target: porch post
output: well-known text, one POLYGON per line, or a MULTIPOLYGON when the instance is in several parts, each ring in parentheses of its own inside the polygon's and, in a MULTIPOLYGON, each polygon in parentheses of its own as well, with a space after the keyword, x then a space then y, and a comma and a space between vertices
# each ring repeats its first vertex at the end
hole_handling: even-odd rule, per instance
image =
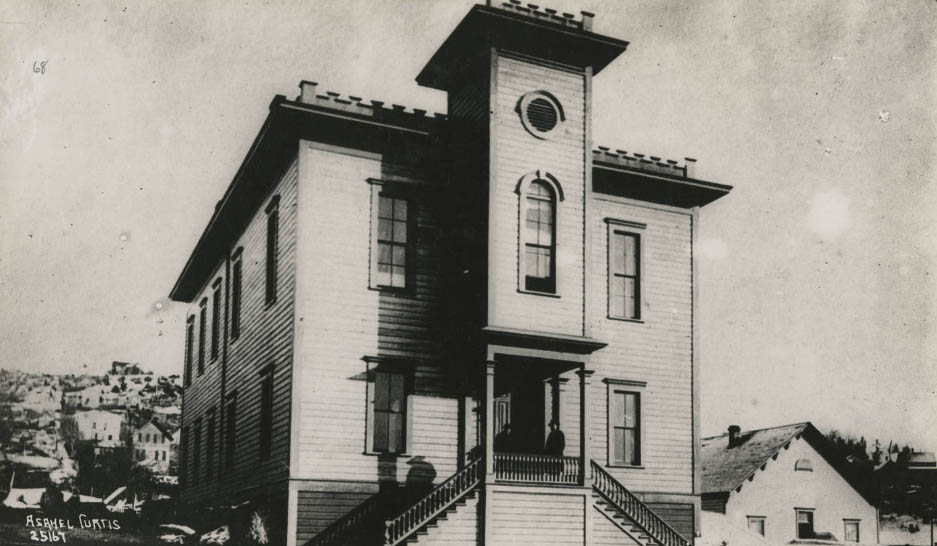
POLYGON ((484 402, 485 428, 485 483, 494 483, 494 478, 493 449, 494 429, 493 406, 495 389, 494 385, 496 361, 486 361, 486 386, 484 402))
POLYGON ((591 443, 589 435, 589 426, 591 422, 591 406, 588 399, 588 393, 594 371, 588 370, 584 367, 576 372, 580 379, 580 441, 581 475, 582 485, 586 485, 587 479, 591 463, 591 443))

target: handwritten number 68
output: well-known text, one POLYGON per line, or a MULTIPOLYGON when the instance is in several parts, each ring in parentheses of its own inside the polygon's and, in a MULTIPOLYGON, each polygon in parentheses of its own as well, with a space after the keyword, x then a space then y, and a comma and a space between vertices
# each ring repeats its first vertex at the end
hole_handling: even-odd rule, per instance
POLYGON ((38 62, 38 66, 36 61, 34 61, 33 67, 33 71, 34 73, 38 73, 45 74, 46 67, 47 61, 38 62))

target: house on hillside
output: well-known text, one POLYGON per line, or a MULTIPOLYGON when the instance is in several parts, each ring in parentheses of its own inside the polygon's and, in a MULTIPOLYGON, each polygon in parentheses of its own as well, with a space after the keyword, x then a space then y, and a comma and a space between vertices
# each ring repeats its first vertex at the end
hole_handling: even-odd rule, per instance
POLYGON ((303 81, 297 99, 274 98, 263 126, 171 290, 172 299, 187 303, 180 499, 194 506, 252 501, 266 509, 286 544, 428 544, 453 540, 483 544, 690 544, 699 529, 699 378, 695 335, 697 290, 694 245, 700 207, 728 194, 730 187, 697 178, 693 160, 675 161, 591 144, 593 78, 626 49, 627 42, 592 32, 592 13, 578 18, 510 2, 472 8, 417 76, 417 84, 449 93, 447 117, 323 91, 303 81))
POLYGON ((175 448, 175 438, 161 423, 154 419, 132 430, 132 439, 134 454, 134 459, 137 463, 147 465, 158 473, 164 474, 169 471, 171 454, 175 448))
POLYGON ((124 417, 122 413, 104 410, 90 410, 88 411, 77 411, 70 417, 74 422, 77 429, 77 440, 82 441, 92 440, 96 442, 96 446, 100 448, 112 448, 121 447, 121 429, 124 417))
POLYGON ((727 434, 703 439, 701 451, 702 463, 702 510, 724 514, 729 523, 760 534, 773 544, 808 543, 827 541, 868 544, 878 544, 878 512, 869 494, 847 479, 842 472, 844 462, 834 458, 827 439, 810 422, 742 432, 738 426, 730 426, 727 434))

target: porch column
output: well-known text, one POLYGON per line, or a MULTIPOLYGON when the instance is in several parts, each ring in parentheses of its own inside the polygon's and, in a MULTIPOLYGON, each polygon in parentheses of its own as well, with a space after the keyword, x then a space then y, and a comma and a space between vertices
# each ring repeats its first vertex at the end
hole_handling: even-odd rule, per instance
POLYGON ((484 432, 485 444, 485 483, 493 483, 495 480, 494 474, 493 453, 494 425, 493 406, 495 390, 494 382, 496 361, 486 361, 486 380, 484 404, 485 428, 484 432))
POLYGON ((584 367, 576 372, 580 379, 580 442, 581 474, 582 484, 586 485, 587 478, 589 474, 591 462, 591 443, 589 435, 589 426, 591 422, 591 406, 588 399, 588 394, 594 370, 588 370, 584 367))

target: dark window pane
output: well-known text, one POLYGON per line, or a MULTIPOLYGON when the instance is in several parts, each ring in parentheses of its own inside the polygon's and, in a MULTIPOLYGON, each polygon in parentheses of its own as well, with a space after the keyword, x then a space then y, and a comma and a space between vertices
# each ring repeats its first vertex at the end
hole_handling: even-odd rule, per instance
POLYGON ((388 447, 388 414, 381 412, 375 412, 374 417, 374 432, 373 449, 376 451, 387 451, 388 447))
POLYGON ((406 221, 408 214, 408 201, 401 199, 394 199, 394 205, 393 203, 394 213, 394 219, 406 221))
POLYGON ((625 430, 617 426, 613 431, 614 438, 612 444, 612 458, 613 462, 620 464, 625 462, 624 436, 625 430))
POLYGON ((379 218, 385 218, 389 219, 393 218, 393 199, 383 196, 379 197, 379 218))
POLYGON ((401 243, 407 243, 407 221, 395 221, 393 228, 393 238, 394 242, 401 243))
POLYGON ((374 396, 374 406, 375 410, 388 410, 390 401, 389 396, 388 374, 384 373, 377 373, 375 379, 375 383, 374 387, 375 391, 374 396))
POLYGON ((384 241, 391 241, 393 236, 393 230, 392 226, 393 222, 388 219, 380 219, 378 222, 378 236, 379 240, 384 241))
POLYGON ((387 451, 392 452, 401 452, 403 447, 403 433, 402 416, 398 413, 388 414, 387 451))

